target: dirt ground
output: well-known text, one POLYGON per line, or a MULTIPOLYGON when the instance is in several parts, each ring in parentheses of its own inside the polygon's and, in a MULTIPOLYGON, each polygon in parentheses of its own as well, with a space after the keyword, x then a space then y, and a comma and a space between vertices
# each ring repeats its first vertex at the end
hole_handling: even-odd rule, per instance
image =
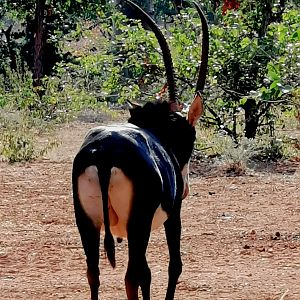
MULTIPOLYGON (((252 171, 241 177, 226 176, 217 168, 198 165, 191 182, 191 195, 183 202, 182 219, 183 226, 182 239, 182 254, 184 269, 177 287, 176 299, 185 300, 225 299, 264 300, 300 300, 300 167, 298 163, 291 162, 272 166, 263 170, 252 171)), ((85 259, 74 220, 71 193, 71 171, 72 159, 78 148, 87 129, 91 124, 80 125, 75 123, 66 126, 58 131, 58 138, 63 143, 45 158, 32 163, 10 165, 6 163, 0 163, 0 299, 48 299, 89 299, 89 290, 85 274, 85 259)), ((121 300, 125 299, 124 278, 127 260, 127 248, 126 241, 116 246, 117 269, 111 269, 102 250, 101 255, 101 299, 121 300)), ((152 271, 152 299, 162 300, 166 289, 168 256, 164 233, 161 229, 152 233, 147 254, 150 267, 152 271)))

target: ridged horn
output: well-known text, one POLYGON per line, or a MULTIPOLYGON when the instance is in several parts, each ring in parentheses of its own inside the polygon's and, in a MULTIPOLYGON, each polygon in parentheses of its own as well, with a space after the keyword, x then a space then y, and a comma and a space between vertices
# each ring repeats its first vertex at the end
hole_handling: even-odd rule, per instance
POLYGON ((199 69, 198 78, 196 86, 196 93, 201 92, 203 91, 205 84, 206 77, 207 73, 208 65, 209 43, 209 38, 208 23, 206 18, 202 10, 199 5, 199 4, 194 1, 193 2, 193 3, 200 17, 202 26, 202 44, 201 63, 199 69))
POLYGON ((131 6, 138 14, 142 21, 144 21, 151 29, 155 35, 161 48, 163 56, 164 63, 166 71, 167 82, 168 86, 169 102, 171 103, 175 102, 178 103, 176 90, 175 85, 175 79, 172 59, 170 50, 167 42, 164 36, 158 26, 152 18, 142 9, 137 5, 131 1, 130 0, 126 0, 123 2, 125 2, 131 6))

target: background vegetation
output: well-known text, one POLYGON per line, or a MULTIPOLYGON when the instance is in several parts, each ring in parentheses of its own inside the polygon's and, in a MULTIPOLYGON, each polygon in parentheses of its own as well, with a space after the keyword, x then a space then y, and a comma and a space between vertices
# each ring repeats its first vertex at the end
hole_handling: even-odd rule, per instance
MULTIPOLYGON (((120 9, 117 4, 123 1, 79 0, 58 1, 46 0, 0 0, 0 158, 13 162, 32 159, 41 155, 55 143, 50 143, 43 149, 36 149, 36 137, 54 123, 68 120, 84 109, 112 109, 123 104, 126 99, 142 102, 154 99, 165 82, 163 62, 154 34, 144 29, 138 21, 128 21, 135 15, 127 8, 120 9)), ((208 155, 232 155, 231 160, 242 160, 236 152, 242 153, 243 158, 277 159, 299 155, 299 138, 285 134, 283 130, 299 127, 300 93, 300 14, 299 1, 277 0, 201 1, 210 25, 210 47, 209 70, 205 95, 205 114, 201 120, 201 137, 198 142, 198 148, 208 155)), ((192 98, 201 52, 201 24, 197 14, 187 1, 137 1, 161 26, 169 42, 172 51, 180 100, 187 105, 192 98)))

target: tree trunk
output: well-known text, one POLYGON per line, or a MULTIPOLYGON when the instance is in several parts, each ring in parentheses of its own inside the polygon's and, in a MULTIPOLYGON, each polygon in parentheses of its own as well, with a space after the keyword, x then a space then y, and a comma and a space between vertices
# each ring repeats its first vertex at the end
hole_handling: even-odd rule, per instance
POLYGON ((13 46, 11 40, 11 34, 13 26, 14 25, 10 25, 9 27, 4 33, 6 40, 9 54, 10 60, 10 67, 12 70, 16 70, 17 69, 16 54, 13 48, 13 46))
POLYGON ((244 105, 243 107, 245 112, 245 137, 249 139, 252 138, 252 139, 255 138, 257 132, 258 124, 258 114, 257 105, 254 99, 248 99, 244 105))
MULTIPOLYGON (((258 113, 258 107, 256 101, 253 99, 248 99, 243 107, 245 112, 245 137, 250 138, 255 138, 256 135, 260 117, 258 113)), ((261 9, 262 19, 260 27, 257 29, 258 33, 258 39, 259 37, 258 43, 261 44, 266 35, 268 27, 270 24, 272 15, 273 1, 275 0, 269 0, 263 1, 261 0, 261 9)), ((253 73, 257 75, 260 68, 255 69, 257 70, 253 69, 253 73)))
POLYGON ((41 86, 41 79, 43 75, 43 65, 42 61, 43 57, 44 35, 44 18, 45 0, 37 0, 36 2, 35 23, 35 33, 34 54, 33 79, 34 81, 33 85, 36 86, 41 86))
POLYGON ((267 30, 268 27, 271 21, 272 14, 273 0, 268 0, 263 3, 262 6, 262 14, 263 18, 261 23, 261 27, 259 29, 258 34, 260 39, 265 37, 267 30))

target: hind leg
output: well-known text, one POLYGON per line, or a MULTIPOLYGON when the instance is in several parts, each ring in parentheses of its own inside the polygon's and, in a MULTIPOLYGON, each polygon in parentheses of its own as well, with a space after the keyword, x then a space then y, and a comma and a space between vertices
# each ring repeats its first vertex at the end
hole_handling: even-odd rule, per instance
POLYGON ((95 166, 91 166, 79 175, 74 170, 72 179, 73 185, 73 193, 74 207, 77 226, 80 234, 82 243, 86 257, 87 267, 87 276, 90 287, 92 300, 98 300, 98 290, 100 285, 99 276, 99 254, 100 234, 100 230, 103 220, 101 213, 103 210, 99 180, 97 168, 95 166))
POLYGON ((79 202, 75 200, 74 202, 75 212, 76 221, 81 238, 82 243, 86 257, 87 269, 87 276, 90 288, 91 296, 91 300, 98 300, 98 292, 100 284, 99 275, 100 275, 99 268, 99 257, 100 235, 100 228, 97 228, 93 223, 87 216, 83 210, 79 202))
POLYGON ((128 245, 129 255, 128 266, 125 278, 126 291, 128 300, 138 300, 138 289, 140 285, 143 297, 144 300, 150 300, 150 295, 151 273, 146 260, 146 251, 148 244, 150 236, 151 228, 152 221, 154 213, 151 208, 147 209, 140 207, 140 209, 136 208, 131 215, 127 228, 128 238, 128 245))
POLYGON ((83 245, 85 252, 86 256, 87 268, 87 276, 90 288, 91 296, 91 300, 98 300, 98 292, 100 284, 99 275, 100 275, 99 268, 99 253, 100 235, 98 231, 93 232, 92 233, 93 229, 89 232, 89 236, 86 238, 84 238, 83 245))
POLYGON ((144 228, 145 232, 143 234, 137 233, 136 228, 134 230, 135 232, 129 229, 128 232, 128 241, 129 255, 128 266, 125 278, 126 291, 128 300, 138 300, 138 290, 139 286, 141 287, 144 300, 150 300, 150 295, 151 273, 146 260, 146 249, 148 244, 150 233, 150 225, 148 229, 144 228))

